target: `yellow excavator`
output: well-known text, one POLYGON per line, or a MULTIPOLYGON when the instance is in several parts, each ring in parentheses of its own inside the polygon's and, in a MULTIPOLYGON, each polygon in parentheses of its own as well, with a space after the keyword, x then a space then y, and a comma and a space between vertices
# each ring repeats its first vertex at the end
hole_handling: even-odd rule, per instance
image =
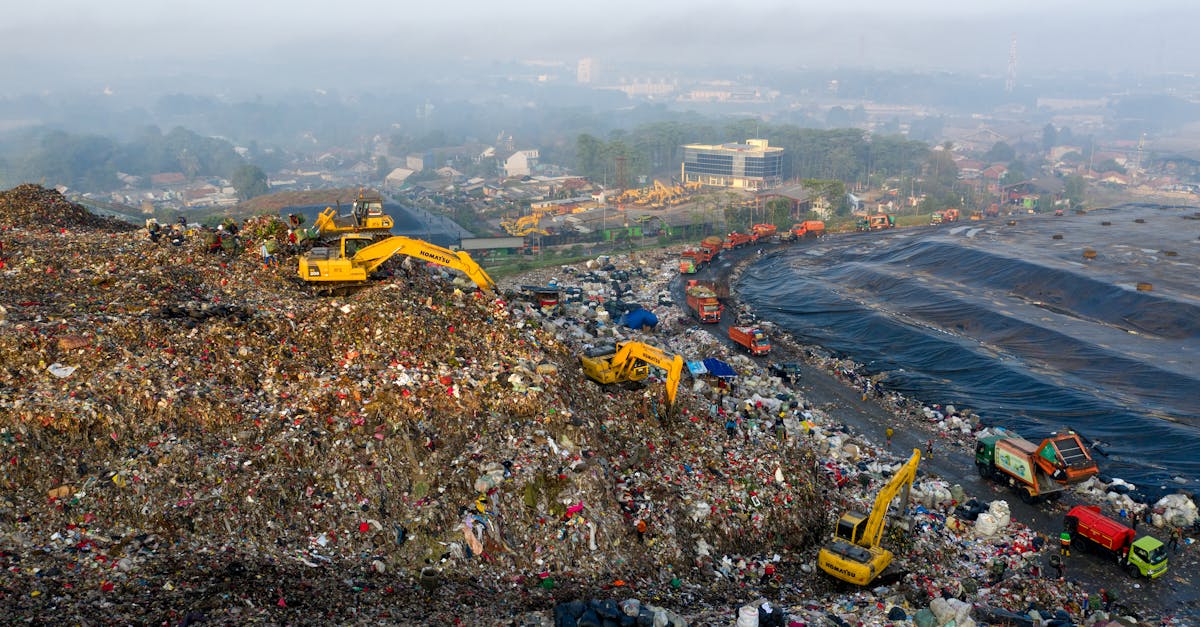
POLYGON ((368 279, 373 271, 397 254, 405 254, 415 258, 461 271, 485 292, 490 293, 496 291, 496 286, 490 277, 465 251, 455 251, 420 240, 401 236, 395 236, 376 242, 368 234, 351 234, 342 236, 327 246, 315 247, 299 259, 298 274, 304 281, 317 284, 320 291, 332 293, 350 291, 368 284, 368 279))
POLYGON ((667 375, 666 386, 668 408, 673 407, 683 368, 683 358, 678 355, 670 355, 658 348, 641 342, 628 341, 612 345, 603 345, 586 351, 580 358, 583 370, 586 376, 601 384, 609 384, 644 380, 649 374, 649 366, 653 365, 666 371, 667 375))
POLYGON ((827 573, 843 581, 864 586, 876 579, 892 562, 893 554, 880 546, 889 507, 897 493, 902 493, 899 516, 903 521, 907 508, 909 493, 916 474, 920 459, 920 449, 914 449, 912 456, 895 474, 890 481, 878 494, 869 516, 855 511, 848 512, 839 519, 832 541, 820 550, 818 557, 818 566, 827 573))
POLYGON ((392 217, 383 213, 383 197, 376 193, 360 191, 358 196, 353 202, 350 215, 341 215, 332 207, 326 207, 316 218, 313 228, 319 238, 325 239, 343 234, 361 232, 387 234, 394 225, 392 217))

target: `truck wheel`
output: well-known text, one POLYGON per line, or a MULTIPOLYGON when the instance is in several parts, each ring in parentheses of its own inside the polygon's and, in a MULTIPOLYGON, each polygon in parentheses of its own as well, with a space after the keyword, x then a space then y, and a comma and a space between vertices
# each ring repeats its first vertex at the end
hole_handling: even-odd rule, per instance
POLYGON ((1125 569, 1131 578, 1136 579, 1140 576, 1140 572, 1138 568, 1134 564, 1130 563, 1126 563, 1125 569))
POLYGON ((1019 491, 1022 502, 1029 504, 1034 504, 1037 500, 1035 496, 1030 493, 1027 489, 1021 488, 1019 491))
POLYGON ((985 478, 990 478, 991 474, 991 470, 990 465, 983 463, 977 463, 977 467, 980 477, 985 478))

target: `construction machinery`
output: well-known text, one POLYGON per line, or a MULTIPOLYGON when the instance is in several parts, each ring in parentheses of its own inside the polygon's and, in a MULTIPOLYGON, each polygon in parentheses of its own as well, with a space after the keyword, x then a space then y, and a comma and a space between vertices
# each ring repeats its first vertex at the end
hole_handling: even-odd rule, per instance
POLYGON ((495 292, 495 284, 485 271, 466 252, 450 250, 421 240, 400 236, 395 236, 376 242, 367 234, 352 234, 343 236, 326 246, 315 247, 299 259, 298 272, 301 280, 318 285, 319 291, 333 293, 351 291, 366 285, 372 273, 395 255, 403 254, 432 263, 461 271, 484 292, 495 292))
POLYGON ((501 228, 511 235, 521 237, 531 234, 550 235, 549 231, 541 227, 540 223, 546 212, 540 209, 535 209, 528 215, 522 216, 513 220, 505 220, 500 223, 501 228))
POLYGON ((1098 474, 1098 467, 1078 434, 1069 430, 1055 433, 1036 445, 1012 432, 1001 429, 996 433, 977 438, 975 462, 980 476, 1004 483, 1017 490, 1022 500, 1027 503, 1060 497, 1067 486, 1076 484, 1098 474))
POLYGON ((683 358, 679 355, 671 355, 654 346, 641 342, 627 341, 612 345, 602 345, 586 351, 580 358, 582 367, 586 376, 603 385, 640 381, 648 377, 650 365, 666 371, 666 391, 668 408, 673 406, 683 369, 683 358))
POLYGON ((847 512, 838 521, 833 539, 820 550, 818 557, 818 566, 827 573, 840 580, 863 586, 870 584, 890 565, 894 555, 880 545, 890 505, 899 492, 901 499, 898 514, 902 527, 907 528, 906 513, 910 489, 915 478, 920 459, 920 449, 914 449, 911 457, 893 476, 877 495, 869 515, 854 511, 847 512))
POLYGON ((360 191, 357 198, 353 201, 350 214, 339 215, 338 210, 332 207, 326 207, 316 218, 313 228, 320 239, 328 239, 350 233, 364 233, 386 235, 394 225, 392 217, 384 213, 382 196, 374 192, 360 191))

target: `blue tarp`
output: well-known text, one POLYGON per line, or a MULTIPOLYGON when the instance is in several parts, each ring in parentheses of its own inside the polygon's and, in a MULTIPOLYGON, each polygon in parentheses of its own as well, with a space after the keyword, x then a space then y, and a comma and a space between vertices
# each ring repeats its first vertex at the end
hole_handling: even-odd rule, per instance
POLYGON ((626 313, 622 317, 621 324, 632 329, 639 329, 645 326, 653 327, 657 325, 658 319, 656 315, 644 308, 640 308, 626 313))
POLYGON ((703 360, 703 366, 707 369, 709 374, 719 377, 735 377, 738 375, 729 364, 715 358, 707 358, 703 360))

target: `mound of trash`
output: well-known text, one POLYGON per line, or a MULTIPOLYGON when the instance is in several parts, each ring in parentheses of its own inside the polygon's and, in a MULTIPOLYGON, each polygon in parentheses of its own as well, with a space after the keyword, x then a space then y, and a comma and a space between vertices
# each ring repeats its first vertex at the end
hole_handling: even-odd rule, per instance
POLYGON ((207 252, 160 238, 113 239, 109 233, 15 229, 5 234, 7 264, 0 294, 8 305, 0 340, 0 454, 6 467, 0 479, 0 593, 18 601, 21 615, 49 618, 67 603, 88 623, 109 615, 136 622, 181 608, 224 620, 296 621, 315 607, 340 623, 352 597, 388 613, 413 606, 455 617, 461 602, 443 590, 481 589, 513 601, 493 608, 503 616, 563 591, 624 580, 653 582, 670 568, 691 572, 701 543, 717 558, 801 546, 829 529, 812 454, 771 440, 727 442, 722 423, 700 419, 702 401, 684 396, 668 416, 660 383, 637 390, 601 387, 584 378, 569 335, 520 303, 456 287, 445 270, 408 259, 371 289, 337 300, 314 298, 294 276, 295 261, 264 268, 247 228, 243 252, 207 252), (254 572, 271 572, 272 583, 256 579, 254 572))
POLYGON ((29 228, 87 228, 126 231, 135 230, 134 226, 122 221, 93 214, 86 207, 68 200, 56 189, 48 189, 36 184, 24 184, 5 191, 0 191, 0 228, 24 227, 29 228))

